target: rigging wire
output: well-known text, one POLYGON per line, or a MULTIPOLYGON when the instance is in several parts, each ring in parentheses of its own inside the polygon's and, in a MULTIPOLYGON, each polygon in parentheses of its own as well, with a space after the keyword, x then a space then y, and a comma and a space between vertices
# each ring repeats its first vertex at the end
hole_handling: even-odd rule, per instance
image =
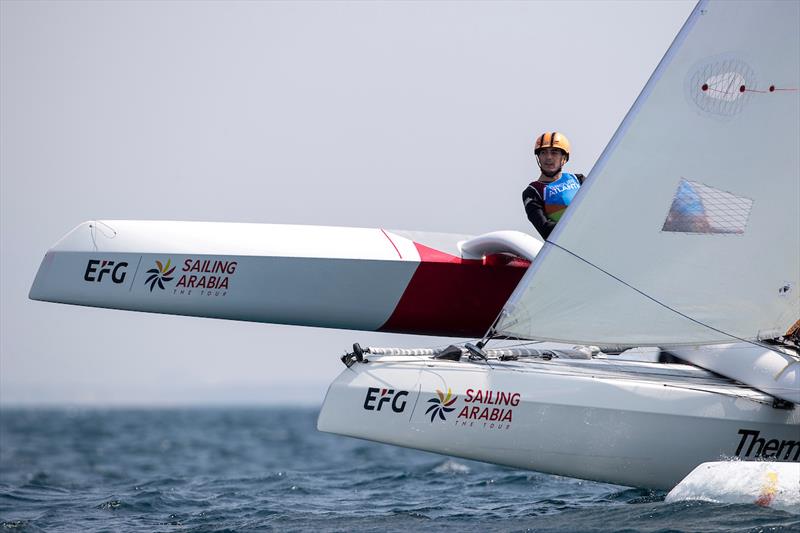
POLYGON ((676 314, 698 325, 741 342, 746 343, 766 349, 777 353, 783 356, 789 355, 767 344, 753 340, 745 339, 719 329, 689 316, 671 307, 630 284, 620 278, 569 250, 551 241, 546 241, 551 245, 565 252, 608 276, 655 303, 676 314))

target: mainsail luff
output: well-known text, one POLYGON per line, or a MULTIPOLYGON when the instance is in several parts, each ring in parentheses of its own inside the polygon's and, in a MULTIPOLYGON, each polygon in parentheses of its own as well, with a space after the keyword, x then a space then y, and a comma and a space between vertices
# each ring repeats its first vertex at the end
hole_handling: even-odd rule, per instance
POLYGON ((686 345, 770 338, 783 335, 800 315, 800 201, 800 99, 796 89, 800 84, 800 2, 723 3, 701 1, 695 9, 590 174, 589 178, 509 301, 496 328, 499 334, 513 337, 593 344, 640 345, 686 345), (695 201, 704 211, 703 225, 683 223, 673 223, 680 191, 697 190, 695 201))

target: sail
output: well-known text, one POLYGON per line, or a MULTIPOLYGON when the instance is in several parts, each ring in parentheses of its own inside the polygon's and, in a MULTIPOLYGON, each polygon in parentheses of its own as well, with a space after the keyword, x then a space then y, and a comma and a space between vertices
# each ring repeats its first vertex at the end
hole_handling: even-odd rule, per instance
POLYGON ((800 2, 712 2, 699 2, 589 175, 588 179, 504 308, 495 331, 510 337, 625 346, 700 344, 771 338, 784 335, 800 316, 800 2))

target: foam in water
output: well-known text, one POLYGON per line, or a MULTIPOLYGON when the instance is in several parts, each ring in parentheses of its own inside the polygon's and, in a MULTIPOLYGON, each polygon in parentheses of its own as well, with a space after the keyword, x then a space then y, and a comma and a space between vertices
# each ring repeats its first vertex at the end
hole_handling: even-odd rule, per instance
POLYGON ((723 462, 709 462, 699 465, 666 496, 665 502, 669 503, 685 500, 701 500, 722 503, 745 503, 774 508, 800 514, 800 463, 762 461, 758 462, 725 461, 723 462))
POLYGON ((440 474, 467 474, 470 472, 470 468, 464 464, 451 459, 450 459, 434 468, 433 472, 440 474))

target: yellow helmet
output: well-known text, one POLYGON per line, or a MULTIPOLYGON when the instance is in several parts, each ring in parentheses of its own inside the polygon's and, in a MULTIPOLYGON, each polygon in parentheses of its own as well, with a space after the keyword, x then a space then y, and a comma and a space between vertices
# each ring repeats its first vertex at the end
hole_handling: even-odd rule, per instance
POLYGON ((537 138, 534 147, 534 152, 537 156, 541 149, 551 147, 560 149, 565 153, 567 162, 569 160, 570 152, 570 144, 566 136, 559 132, 546 132, 537 138))

